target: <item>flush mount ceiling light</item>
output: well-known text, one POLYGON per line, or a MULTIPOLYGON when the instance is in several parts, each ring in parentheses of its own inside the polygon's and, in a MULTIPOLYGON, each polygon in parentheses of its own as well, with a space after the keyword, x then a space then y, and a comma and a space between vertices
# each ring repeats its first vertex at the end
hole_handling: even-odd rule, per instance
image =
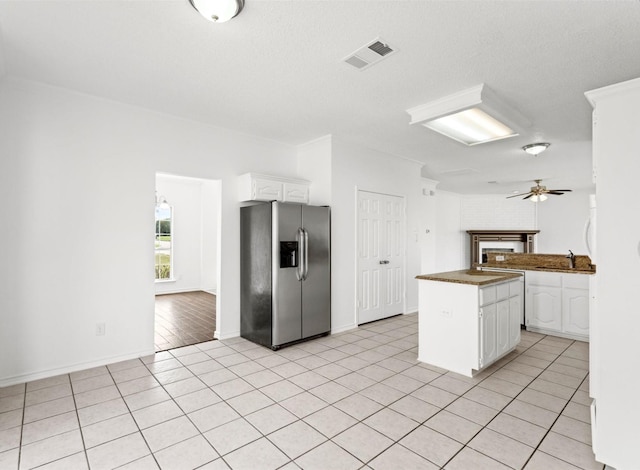
POLYGON ((550 145, 550 143, 544 143, 540 142, 538 143, 534 143, 523 146, 522 149, 529 154, 536 156, 545 151, 550 145))
POLYGON ((243 8, 244 4, 244 0, 189 0, 192 6, 207 20, 218 23, 225 22, 233 18, 239 14, 243 8))
POLYGON ((466 145, 470 146, 502 139, 519 135, 516 129, 530 126, 529 121, 516 110, 500 100, 486 85, 482 84, 431 102, 408 109, 407 113, 411 116, 411 125, 417 123, 466 145))

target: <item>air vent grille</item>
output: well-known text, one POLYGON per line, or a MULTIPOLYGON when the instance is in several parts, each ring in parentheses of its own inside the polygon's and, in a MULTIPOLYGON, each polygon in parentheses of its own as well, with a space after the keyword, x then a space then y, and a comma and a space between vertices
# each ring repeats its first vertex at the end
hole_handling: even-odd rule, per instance
POLYGON ((355 67, 360 69, 365 67, 370 64, 369 63, 354 55, 347 58, 345 61, 346 62, 355 67))
POLYGON ((369 49, 377 53, 382 56, 384 56, 388 54, 393 52, 393 49, 379 41, 377 41, 369 46, 368 47, 369 49))
POLYGON ((391 46, 380 38, 376 38, 363 46, 342 60, 360 70, 363 70, 377 63, 396 52, 398 52, 396 48, 391 46))

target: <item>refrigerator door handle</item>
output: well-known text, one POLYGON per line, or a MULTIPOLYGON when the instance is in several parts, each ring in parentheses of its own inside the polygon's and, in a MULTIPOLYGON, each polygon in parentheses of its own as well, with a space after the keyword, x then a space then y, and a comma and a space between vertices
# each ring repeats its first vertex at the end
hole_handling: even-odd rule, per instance
POLYGON ((587 252, 589 256, 592 256, 592 252, 590 244, 591 228, 591 223, 592 221, 590 216, 586 221, 583 232, 584 240, 586 246, 587 252))
POLYGON ((305 242, 304 231, 302 228, 298 228, 297 232, 298 252, 299 261, 298 263, 298 267, 296 271, 296 277, 298 281, 304 281, 304 276, 306 259, 305 252, 305 242))
POLYGON ((302 229, 303 237, 304 241, 302 251, 302 259, 304 259, 302 277, 303 281, 307 279, 308 275, 308 265, 309 267, 308 258, 308 247, 309 243, 308 238, 308 233, 306 229, 302 229))

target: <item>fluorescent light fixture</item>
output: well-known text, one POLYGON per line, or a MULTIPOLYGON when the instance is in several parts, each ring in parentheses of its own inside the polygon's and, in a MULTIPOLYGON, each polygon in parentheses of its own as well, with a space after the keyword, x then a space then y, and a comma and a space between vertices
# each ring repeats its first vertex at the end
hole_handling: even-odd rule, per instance
POLYGON ((530 122, 516 110, 503 103, 482 83, 477 86, 449 96, 407 110, 411 117, 411 124, 420 124, 466 145, 470 146, 502 139, 518 135, 517 127, 529 127, 530 122))
POLYGON ((192 6, 207 20, 218 23, 226 22, 239 14, 243 8, 244 4, 244 0, 189 0, 192 6))

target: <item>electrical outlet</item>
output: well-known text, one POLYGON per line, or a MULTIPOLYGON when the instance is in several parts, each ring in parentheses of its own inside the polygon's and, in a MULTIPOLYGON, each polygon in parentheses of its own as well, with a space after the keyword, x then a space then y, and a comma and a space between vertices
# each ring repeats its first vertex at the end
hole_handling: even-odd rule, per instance
POLYGON ((105 323, 97 323, 96 326, 96 336, 101 336, 105 335, 106 331, 106 327, 105 323))
POLYGON ((504 261, 505 259, 504 255, 496 255, 496 261, 504 261))

